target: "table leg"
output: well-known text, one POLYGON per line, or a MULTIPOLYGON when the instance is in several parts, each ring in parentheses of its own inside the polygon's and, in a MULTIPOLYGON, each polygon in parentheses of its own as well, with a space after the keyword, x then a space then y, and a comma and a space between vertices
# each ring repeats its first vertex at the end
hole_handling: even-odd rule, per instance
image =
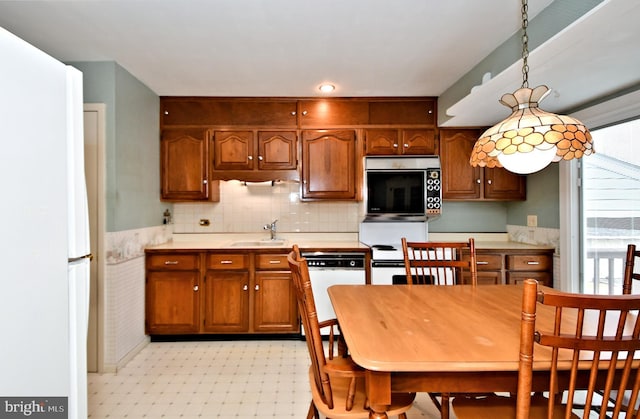
POLYGON ((370 410, 369 419, 388 419, 386 411, 391 402, 391 374, 387 372, 379 372, 367 370, 365 374, 366 380, 366 387, 367 395, 370 405, 370 410))

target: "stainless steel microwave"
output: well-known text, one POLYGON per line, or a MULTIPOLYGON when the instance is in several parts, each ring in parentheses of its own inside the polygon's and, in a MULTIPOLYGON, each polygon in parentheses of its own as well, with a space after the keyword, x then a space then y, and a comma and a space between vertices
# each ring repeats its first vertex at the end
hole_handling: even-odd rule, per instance
POLYGON ((441 183, 441 169, 439 156, 370 156, 365 158, 366 221, 424 221, 441 215, 442 206, 441 183))

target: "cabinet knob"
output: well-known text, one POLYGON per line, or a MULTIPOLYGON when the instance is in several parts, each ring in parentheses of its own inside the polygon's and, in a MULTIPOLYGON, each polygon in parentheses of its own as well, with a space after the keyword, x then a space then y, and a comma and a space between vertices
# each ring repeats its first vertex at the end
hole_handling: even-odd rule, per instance
POLYGON ((258 156, 258 160, 262 161, 263 160, 263 156, 258 156))
POLYGON ((260 287, 257 283, 254 288, 255 291, 257 291, 261 288, 260 287))
POLYGON ((292 111, 291 113, 290 111, 291 116, 294 116, 298 113, 296 111, 292 111))
POLYGON ((247 291, 248 289, 248 285, 245 284, 243 287, 243 291, 247 291))
POLYGON ((487 183, 490 185, 492 184, 492 180, 490 179, 486 181, 488 182, 487 183))
POLYGON ((408 148, 409 146, 409 145, 405 143, 404 145, 403 143, 404 148, 408 148))
POLYGON ((199 286, 197 285, 196 284, 193 288, 193 289, 196 293, 199 289, 199 286))
POLYGON ((393 144, 393 147, 396 148, 398 147, 398 144, 393 144))
POLYGON ((480 181, 482 180, 478 179, 477 178, 476 183, 480 184, 482 182, 480 181))
POLYGON ((208 182, 208 180, 204 179, 203 181, 203 185, 204 183, 206 185, 208 182))
POLYGON ((308 110, 307 112, 306 110, 302 112, 302 115, 305 116, 308 114, 308 110))
POLYGON ((248 160, 253 160, 253 156, 248 156, 248 160))

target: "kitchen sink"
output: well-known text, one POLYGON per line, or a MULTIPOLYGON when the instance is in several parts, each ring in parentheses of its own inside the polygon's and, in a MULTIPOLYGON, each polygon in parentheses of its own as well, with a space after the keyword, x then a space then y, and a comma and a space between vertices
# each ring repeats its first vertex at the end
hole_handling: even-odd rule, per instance
POLYGON ((231 243, 230 247, 270 247, 283 246, 286 244, 286 240, 282 239, 276 239, 274 240, 261 240, 243 241, 239 241, 231 243))

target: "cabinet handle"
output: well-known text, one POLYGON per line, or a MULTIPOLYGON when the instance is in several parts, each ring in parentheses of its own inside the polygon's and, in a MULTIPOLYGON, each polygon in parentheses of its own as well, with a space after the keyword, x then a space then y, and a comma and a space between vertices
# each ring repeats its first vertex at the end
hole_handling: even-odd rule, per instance
POLYGON ((526 264, 529 265, 538 265, 541 263, 538 261, 527 261, 526 264))
POLYGON ((245 284, 243 287, 243 291, 247 291, 248 289, 248 285, 245 284))
POLYGON ((164 264, 167 265, 178 265, 179 262, 177 261, 165 261, 164 264))
POLYGON ((490 185, 492 184, 492 180, 490 179, 486 181, 488 182, 487 183, 490 185))
POLYGON ((221 259, 220 264, 233 264, 233 261, 231 260, 222 260, 221 259))
POLYGON ((193 289, 196 293, 199 289, 199 286, 197 285, 196 284, 193 288, 193 289))
POLYGON ((271 260, 270 259, 269 264, 280 264, 280 260, 271 260))
POLYGON ((260 287, 257 283, 254 288, 255 291, 257 291, 261 288, 260 287))
POLYGON ((482 182, 480 181, 482 180, 478 179, 477 178, 476 183, 480 184, 482 182))
POLYGON ((478 261, 477 260, 476 265, 487 265, 490 263, 486 261, 478 261))

